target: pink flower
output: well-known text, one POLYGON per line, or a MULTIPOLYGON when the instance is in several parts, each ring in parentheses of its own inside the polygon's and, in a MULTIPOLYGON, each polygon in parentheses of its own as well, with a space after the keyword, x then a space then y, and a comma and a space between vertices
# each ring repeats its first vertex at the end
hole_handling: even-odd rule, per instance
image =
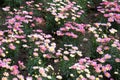
POLYGON ((63 27, 59 29, 61 30, 59 31, 67 31, 67 29, 63 27))
POLYGON ((39 76, 37 80, 42 80, 41 76, 40 78, 39 76))
POLYGON ((47 76, 43 67, 39 68, 39 73, 43 76, 45 76, 43 77, 47 76))
POLYGON ((15 16, 16 20, 20 20, 21 18, 21 16, 19 15, 17 15, 15 16))
POLYGON ((1 8, 5 11, 9 11, 10 9, 10 7, 8 6, 4 8, 1 8))
POLYGON ((16 65, 15 65, 11 67, 12 69, 12 70, 11 74, 15 75, 19 74, 18 66, 16 65))
POLYGON ((79 37, 75 34, 71 32, 71 36, 72 38, 76 38, 79 37))
POLYGON ((37 54, 39 53, 35 52, 32 54, 36 57, 39 55, 37 54))
POLYGON ((16 48, 12 43, 10 45, 9 43, 9 48, 13 50, 17 49, 16 48))
POLYGON ((100 23, 94 23, 95 26, 98 27, 102 24, 100 23))
POLYGON ((11 80, 18 80, 18 78, 14 78, 11 80))
POLYGON ((25 22, 25 17, 21 17, 20 20, 21 21, 25 22))
POLYGON ((30 15, 33 15, 33 12, 29 12, 30 15))
POLYGON ((71 36, 71 33, 70 32, 66 32, 65 35, 67 36, 71 36))
POLYGON ((35 24, 33 23, 32 22, 31 27, 35 27, 35 24))
POLYGON ((47 49, 44 45, 40 45, 40 49, 42 53, 43 52, 44 53, 47 49))
POLYGON ((14 24, 16 20, 13 18, 8 20, 8 24, 14 24))
POLYGON ((113 67, 109 64, 108 63, 105 67, 107 71, 111 70, 112 68, 113 67))
POLYGON ((62 53, 58 52, 57 51, 56 56, 58 56, 58 57, 62 55, 62 53))
POLYGON ((110 59, 111 57, 111 55, 109 54, 105 54, 104 58, 106 59, 110 59))
POLYGON ((21 24, 20 22, 15 22, 14 25, 15 23, 14 27, 18 28, 19 26, 20 28, 21 24))
POLYGON ((60 31, 58 31, 56 32, 58 36, 63 36, 64 34, 60 31))
POLYGON ((102 66, 102 71, 104 72, 108 71, 106 69, 106 67, 102 66))
POLYGON ((110 47, 106 46, 105 45, 104 50, 109 50, 109 48, 110 47))
POLYGON ((25 67, 23 62, 19 61, 18 62, 18 63, 20 67, 20 68, 24 69, 25 67))
POLYGON ((96 51, 99 52, 103 51, 102 50, 102 47, 100 46, 98 46, 96 51))
POLYGON ((43 56, 46 58, 50 59, 51 57, 51 55, 49 54, 44 54, 43 56))
POLYGON ((9 28, 12 28, 12 26, 10 25, 6 26, 9 28))
POLYGON ((38 22, 40 25, 43 21, 43 19, 38 17, 38 18, 35 19, 37 23, 38 22))
POLYGON ((104 17, 109 17, 109 14, 104 14, 104 17))
POLYGON ((111 39, 112 38, 104 38, 104 42, 109 42, 111 39))
POLYGON ((79 65, 79 68, 82 70, 86 69, 86 66, 82 65, 79 65))
POLYGON ((112 77, 111 76, 110 73, 106 72, 103 74, 108 78, 112 77))
POLYGON ((3 52, 3 51, 0 47, 0 54, 4 53, 3 52))
POLYGON ((26 80, 33 80, 32 77, 27 77, 26 80))
POLYGON ((120 62, 120 58, 116 58, 115 60, 116 62, 120 62))
POLYGON ((95 71, 98 73, 102 72, 101 71, 100 67, 95 67, 95 71))
POLYGON ((66 56, 63 56, 63 59, 67 61, 70 59, 66 56))
POLYGON ((87 80, 87 78, 83 78, 80 80, 87 80))
POLYGON ((99 58, 98 61, 102 63, 104 63, 106 60, 103 58, 99 58))
POLYGON ((36 32, 40 32, 41 34, 42 30, 38 29, 37 29, 36 32))
POLYGON ((1 36, 5 33, 3 31, 0 31, 0 36, 1 36))
POLYGON ((80 32, 84 34, 85 32, 84 25, 79 24, 78 27, 80 32))
POLYGON ((47 38, 51 38, 53 36, 49 35, 45 35, 44 37, 47 38))
POLYGON ((79 64, 84 64, 82 63, 86 62, 86 59, 80 59, 79 62, 79 64))
POLYGON ((97 62, 92 62, 91 65, 93 66, 97 66, 97 62))
POLYGON ((88 78, 91 80, 95 80, 95 75, 94 77, 93 75, 88 78))

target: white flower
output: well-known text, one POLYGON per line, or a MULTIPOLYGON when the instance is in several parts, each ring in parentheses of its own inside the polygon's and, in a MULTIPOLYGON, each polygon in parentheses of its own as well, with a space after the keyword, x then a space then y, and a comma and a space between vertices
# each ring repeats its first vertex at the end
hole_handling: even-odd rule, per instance
POLYGON ((74 75, 72 74, 69 75, 72 77, 74 77, 74 75))
POLYGON ((117 30, 113 28, 109 30, 111 34, 113 34, 117 32, 117 30))
POLYGON ((54 70, 53 66, 49 65, 48 66, 49 68, 53 70, 54 70))
POLYGON ((51 46, 50 48, 49 46, 49 52, 55 52, 55 47, 51 46))
POLYGON ((76 17, 72 17, 72 20, 76 20, 76 17))
POLYGON ((67 51, 62 52, 65 54, 69 54, 69 52, 67 51))
POLYGON ((45 69, 42 67, 39 68, 39 72, 43 77, 47 77, 47 74, 45 73, 45 69))
POLYGON ((89 30, 91 32, 95 31, 97 29, 94 27, 90 27, 89 30))
POLYGON ((21 45, 26 48, 29 46, 25 44, 21 45))
POLYGON ((48 79, 52 79, 52 77, 51 76, 47 76, 48 79))
POLYGON ((26 80, 32 80, 32 77, 27 77, 26 80))
POLYGON ((51 47, 52 46, 56 47, 56 43, 51 43, 51 47))
POLYGON ((79 75, 80 78, 83 78, 83 75, 79 75))
POLYGON ((70 57, 75 57, 75 55, 71 54, 70 53, 70 57))
POLYGON ((53 0, 53 2, 60 2, 62 0, 53 0))
POLYGON ((8 78, 6 77, 2 77, 2 79, 0 80, 8 80, 8 78))
POLYGON ((21 41, 16 41, 17 44, 21 43, 19 42, 21 41))
POLYGON ((10 9, 10 7, 1 8, 5 11, 9 11, 10 9))
POLYGON ((88 73, 89 73, 91 72, 87 69, 83 70, 88 73))
POLYGON ((9 73, 8 72, 4 72, 3 75, 5 76, 9 76, 9 73))
POLYGON ((81 51, 77 51, 77 54, 80 56, 82 56, 82 52, 81 51))
POLYGON ((57 18, 56 16, 55 21, 58 22, 59 20, 58 16, 57 18))
POLYGON ((39 67, 38 66, 34 66, 33 69, 39 69, 39 67))
POLYGON ((120 74, 118 72, 114 72, 114 74, 120 74))
POLYGON ((110 45, 113 47, 117 47, 117 45, 115 44, 110 45))
POLYGON ((61 75, 57 75, 56 78, 61 80, 62 78, 62 76, 61 75))
POLYGON ((26 15, 24 16, 27 18, 32 18, 32 16, 26 15))
POLYGON ((91 77, 90 76, 90 74, 86 74, 87 78, 91 77))

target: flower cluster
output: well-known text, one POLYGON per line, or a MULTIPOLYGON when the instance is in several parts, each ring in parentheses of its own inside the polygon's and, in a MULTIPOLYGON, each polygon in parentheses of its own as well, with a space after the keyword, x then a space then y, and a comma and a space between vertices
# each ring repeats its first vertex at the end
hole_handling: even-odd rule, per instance
POLYGON ((79 4, 73 1, 67 0, 53 0, 47 4, 43 3, 37 3, 33 0, 25 2, 25 6, 21 6, 17 9, 8 7, 2 8, 5 14, 7 14, 5 18, 5 23, 1 26, 4 26, 0 30, 0 79, 3 80, 106 80, 119 80, 120 72, 119 64, 120 62, 120 49, 119 30, 118 28, 114 28, 112 22, 116 21, 119 25, 119 17, 120 7, 117 1, 111 2, 107 1, 103 1, 97 9, 102 13, 104 13, 104 17, 108 17, 108 22, 100 21, 96 22, 82 23, 79 21, 80 17, 84 12, 79 4), (49 26, 50 21, 50 26, 52 25, 58 28, 51 31, 46 31, 49 26), (48 20, 54 17, 56 23, 48 20), (53 15, 53 16, 49 16, 45 14, 53 15), (73 38, 67 38, 71 36, 73 38))
POLYGON ((55 21, 59 22, 60 20, 69 19, 69 18, 73 20, 76 20, 77 18, 81 18, 80 17, 84 12, 85 11, 81 10, 82 7, 76 4, 78 3, 74 2, 70 2, 69 0, 61 1, 63 0, 53 0, 55 1, 51 3, 47 3, 51 6, 48 8, 47 7, 47 11, 51 12, 51 14, 55 16, 55 21))
POLYGON ((63 35, 68 36, 73 38, 77 38, 79 36, 76 34, 72 32, 74 31, 75 33, 75 31, 80 33, 85 34, 85 27, 88 25, 84 24, 80 24, 75 22, 66 22, 64 25, 64 27, 62 27, 55 33, 59 36, 65 36, 63 35))
MULTIPOLYGON (((46 54, 44 54, 44 55, 42 54, 44 58, 45 57, 45 58, 51 58, 53 54, 49 54, 49 53, 55 53, 56 43, 52 42, 52 40, 54 40, 54 38, 52 38, 52 36, 48 34, 47 36, 45 33, 39 32, 38 34, 37 31, 34 31, 35 32, 35 34, 30 34, 30 35, 28 35, 28 38, 29 38, 30 42, 33 42, 36 45, 36 48, 34 48, 34 51, 33 54, 35 56, 37 57, 39 55, 38 53, 39 53, 39 51, 43 53, 46 53, 46 54), (48 53, 48 52, 50 52, 48 53)), ((31 47, 33 47, 31 46, 31 47)))
POLYGON ((69 44, 64 44, 64 47, 57 50, 55 54, 57 58, 58 57, 63 57, 63 60, 65 60, 69 61, 69 57, 73 57, 73 58, 77 56, 82 57, 82 51, 79 50, 77 46, 73 46, 72 44, 67 45, 69 44), (64 48, 65 48, 65 49, 64 50, 64 48))
POLYGON ((116 1, 112 2, 108 1, 105 1, 100 4, 101 6, 98 7, 98 11, 99 11, 104 14, 104 17, 108 18, 109 23, 110 22, 114 22, 114 21, 118 23, 119 25, 120 23, 120 13, 119 15, 120 11, 120 6, 118 2, 116 1))
MULTIPOLYGON (((95 60, 92 60, 88 57, 84 57, 86 58, 81 58, 78 63, 75 63, 72 67, 71 65, 70 69, 74 69, 77 70, 78 74, 80 74, 78 78, 77 79, 77 80, 81 79, 86 80, 98 80, 102 79, 104 75, 109 78, 111 77, 110 73, 109 72, 112 68, 113 67, 109 64, 103 65, 99 63, 95 60), (94 70, 94 73, 91 72, 91 70, 94 70), (94 75, 95 73, 96 75, 97 76, 94 75), (103 73, 105 74, 102 74, 103 73)), ((109 55, 105 55, 105 59, 107 57, 109 59, 107 56, 109 55)))

